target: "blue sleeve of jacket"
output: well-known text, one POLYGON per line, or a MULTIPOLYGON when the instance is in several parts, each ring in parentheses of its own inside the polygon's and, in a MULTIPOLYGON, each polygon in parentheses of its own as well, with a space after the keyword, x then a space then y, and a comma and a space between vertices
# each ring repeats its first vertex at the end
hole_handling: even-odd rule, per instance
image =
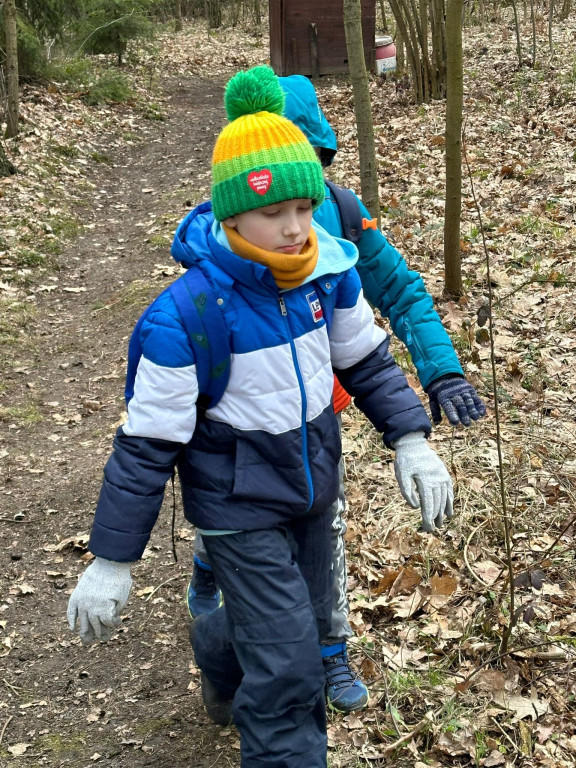
MULTIPOLYGON (((356 267, 360 276, 364 293, 369 302, 388 318, 394 334, 403 341, 410 353, 421 383, 424 388, 440 377, 450 373, 463 375, 463 371, 451 341, 434 308, 432 300, 419 273, 409 269, 402 255, 390 244, 379 230, 368 229, 363 231, 362 238, 358 244, 359 258, 356 267)), ((332 235, 342 238, 342 228, 336 203, 329 196, 313 217, 332 235)), ((362 216, 371 219, 370 214, 358 198, 362 216)))
POLYGON ((126 436, 120 426, 114 440, 114 449, 104 469, 104 477, 90 538, 89 549, 94 555, 118 562, 133 562, 140 559, 156 522, 163 500, 165 485, 172 475, 182 444, 164 440, 140 437, 126 436))

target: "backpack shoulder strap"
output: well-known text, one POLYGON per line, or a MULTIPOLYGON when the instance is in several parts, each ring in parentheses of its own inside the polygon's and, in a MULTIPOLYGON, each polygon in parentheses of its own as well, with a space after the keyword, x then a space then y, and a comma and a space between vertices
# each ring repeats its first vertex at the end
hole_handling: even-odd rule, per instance
POLYGON ((230 368, 230 347, 229 338, 223 315, 213 289, 199 267, 193 265, 168 288, 177 307, 194 352, 200 395, 198 405, 203 409, 214 407, 220 400, 228 383, 230 368))
POLYGON ((356 244, 359 242, 362 236, 363 228, 361 211, 356 195, 350 190, 342 187, 329 180, 325 180, 338 207, 341 220, 344 238, 356 244))

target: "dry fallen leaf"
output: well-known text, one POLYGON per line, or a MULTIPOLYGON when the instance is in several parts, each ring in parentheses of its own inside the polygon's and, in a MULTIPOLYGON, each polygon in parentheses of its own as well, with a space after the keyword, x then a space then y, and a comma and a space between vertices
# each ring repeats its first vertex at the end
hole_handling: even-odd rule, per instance
POLYGON ((21 756, 25 754, 28 748, 32 746, 31 744, 27 743, 18 743, 7 747, 8 752, 9 752, 15 757, 21 756))
POLYGON ((503 690, 493 693, 493 701, 504 709, 515 712, 513 723, 528 716, 533 720, 537 719, 548 711, 549 705, 549 701, 536 698, 529 698, 518 695, 509 695, 503 690))
POLYGON ((489 755, 482 760, 482 765, 488 768, 494 768, 494 766, 502 765, 506 763, 506 759, 505 755, 497 750, 492 750, 489 755))

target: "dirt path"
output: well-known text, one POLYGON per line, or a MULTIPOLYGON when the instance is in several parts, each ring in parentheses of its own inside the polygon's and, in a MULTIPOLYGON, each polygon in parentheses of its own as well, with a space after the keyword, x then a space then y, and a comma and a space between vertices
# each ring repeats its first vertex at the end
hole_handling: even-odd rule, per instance
POLYGON ((1 405, 29 414, 29 421, 2 422, 0 497, 0 669, 0 764, 14 766, 71 766, 81 768, 101 763, 126 768, 149 766, 229 766, 238 765, 237 733, 212 726, 202 709, 187 639, 187 614, 183 597, 191 562, 190 534, 179 518, 178 563, 174 564, 170 534, 172 501, 170 492, 145 558, 135 569, 135 582, 123 628, 108 645, 83 648, 64 622, 67 600, 84 566, 81 558, 113 432, 122 410, 122 385, 127 337, 142 305, 167 281, 153 265, 171 263, 167 248, 158 249, 158 236, 149 233, 180 218, 205 190, 213 135, 222 125, 221 87, 213 81, 179 79, 168 86, 167 121, 149 123, 137 142, 124 144, 122 149, 100 148, 111 162, 96 166, 79 208, 85 229, 59 259, 63 269, 39 300, 36 312, 22 319, 22 339, 6 355, 7 364, 0 396, 1 405))

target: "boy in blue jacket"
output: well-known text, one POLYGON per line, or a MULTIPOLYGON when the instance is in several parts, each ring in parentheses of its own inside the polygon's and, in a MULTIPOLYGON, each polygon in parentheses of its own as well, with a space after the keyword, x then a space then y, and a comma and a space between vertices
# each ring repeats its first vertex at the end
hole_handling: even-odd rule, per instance
MULTIPOLYGON (((379 229, 367 228, 359 234, 357 268, 365 297, 390 321, 391 329, 404 343, 410 353, 421 383, 429 397, 433 421, 437 424, 442 420, 441 408, 451 424, 468 426, 487 412, 474 387, 465 378, 454 348, 434 308, 432 300, 419 273, 409 269, 401 254, 391 246, 379 229)), ((346 712, 362 709, 367 704, 368 690, 351 667, 347 655, 346 640, 353 635, 348 621, 347 582, 344 539, 346 525, 343 515, 345 508, 344 485, 341 481, 338 500, 334 503, 332 532, 333 542, 333 600, 331 624, 327 635, 322 638, 322 653, 326 677, 326 692, 329 705, 337 711, 346 712)), ((336 137, 319 104, 314 86, 305 76, 295 75, 278 79, 286 97, 284 115, 301 129, 317 152, 324 168, 330 166, 337 151, 336 137)), ((187 594, 189 608, 192 616, 215 610, 221 598, 200 535, 195 544, 194 572, 187 594)), ((335 237, 344 238, 343 226, 337 203, 330 188, 326 185, 324 202, 314 212, 314 220, 335 237)), ((339 413, 349 404, 350 398, 336 380, 334 395, 335 412, 339 413)), ((371 216, 360 200, 356 197, 361 219, 369 221, 371 216)), ((423 530, 428 531, 434 527, 433 521, 423 516, 423 530)))
POLYGON ((309 142, 295 125, 282 116, 284 97, 271 68, 258 67, 235 76, 228 85, 225 100, 229 121, 217 140, 213 157, 212 211, 207 203, 194 210, 178 229, 176 250, 184 265, 196 263, 217 293, 232 352, 228 385, 220 401, 201 415, 196 407, 199 390, 195 355, 170 292, 160 295, 139 330, 142 349, 126 423, 117 431, 93 522, 90 545, 95 561, 86 569, 70 599, 67 618, 84 642, 107 640, 127 602, 131 586, 131 564, 140 559, 158 515, 166 482, 177 464, 186 518, 201 531, 212 569, 224 595, 224 607, 200 616, 193 624, 191 636, 207 711, 216 722, 229 723, 232 715, 241 735, 242 768, 326 768, 327 749, 323 668, 319 640, 328 630, 331 606, 331 544, 332 506, 338 494, 341 449, 338 426, 332 403, 333 370, 395 453, 395 470, 401 487, 438 525, 452 514, 452 485, 445 467, 426 442, 431 427, 423 406, 388 351, 388 335, 374 323, 372 310, 364 299, 356 270, 357 250, 351 243, 333 238, 311 220, 324 195, 323 171, 309 142))

